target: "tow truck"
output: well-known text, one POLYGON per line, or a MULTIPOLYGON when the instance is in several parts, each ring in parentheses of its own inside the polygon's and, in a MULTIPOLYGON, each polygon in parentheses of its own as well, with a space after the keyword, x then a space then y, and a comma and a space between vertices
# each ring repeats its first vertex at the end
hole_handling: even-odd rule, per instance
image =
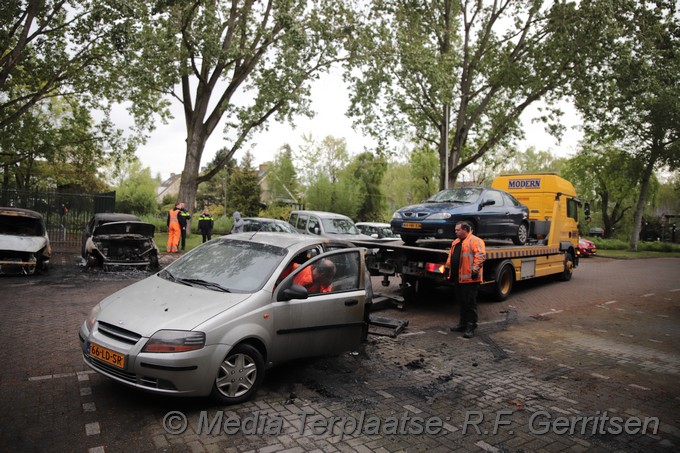
MULTIPOLYGON (((486 241, 486 260, 483 267, 483 281, 481 289, 498 301, 507 300, 515 282, 552 275, 563 281, 570 280, 574 270, 578 265, 578 206, 581 204, 571 183, 554 173, 535 173, 531 174, 503 175, 492 181, 492 187, 507 191, 529 208, 530 229, 528 243, 520 246, 500 241, 486 241)), ((447 284, 445 266, 452 239, 419 240, 415 245, 407 245, 401 241, 361 242, 356 244, 374 250, 367 258, 367 265, 372 275, 383 275, 382 286, 389 286, 391 277, 401 277, 400 286, 406 299, 412 295, 419 295, 425 288, 447 284)))

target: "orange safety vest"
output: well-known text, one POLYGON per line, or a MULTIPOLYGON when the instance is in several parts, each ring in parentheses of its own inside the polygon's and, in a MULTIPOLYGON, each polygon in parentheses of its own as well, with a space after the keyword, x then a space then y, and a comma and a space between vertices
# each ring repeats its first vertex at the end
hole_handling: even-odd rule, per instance
MULTIPOLYGON (((483 278, 482 279, 483 264, 486 258, 485 247, 484 241, 470 233, 462 242, 459 266, 458 283, 467 283, 482 282, 483 278), (479 275, 477 279, 472 279, 472 271, 477 271, 479 275)), ((451 278, 451 258, 455 247, 461 240, 457 238, 452 243, 447 260, 446 265, 449 269, 449 278, 451 278)))
POLYGON ((312 267, 311 265, 304 269, 298 274, 293 278, 293 283, 303 286, 307 288, 309 294, 322 293, 329 293, 332 289, 332 285, 322 285, 317 282, 313 282, 312 267))
POLYGON ((169 223, 178 222, 178 216, 179 210, 173 209, 169 211, 169 223))

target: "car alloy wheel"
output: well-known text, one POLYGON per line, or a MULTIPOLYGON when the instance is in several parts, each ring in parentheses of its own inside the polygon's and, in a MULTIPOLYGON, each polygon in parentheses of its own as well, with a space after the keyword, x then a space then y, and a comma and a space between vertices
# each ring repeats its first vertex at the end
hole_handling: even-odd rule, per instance
POLYGON ((258 389, 264 377, 264 361, 260 352, 254 347, 247 344, 241 344, 233 348, 222 362, 218 370, 213 387, 212 394, 214 398, 222 403, 229 404, 236 404, 250 399, 258 389))
POLYGON ((528 229, 527 224, 523 222, 524 223, 521 223, 517 230, 515 237, 513 237, 513 243, 516 245, 523 245, 527 242, 528 238, 528 229))

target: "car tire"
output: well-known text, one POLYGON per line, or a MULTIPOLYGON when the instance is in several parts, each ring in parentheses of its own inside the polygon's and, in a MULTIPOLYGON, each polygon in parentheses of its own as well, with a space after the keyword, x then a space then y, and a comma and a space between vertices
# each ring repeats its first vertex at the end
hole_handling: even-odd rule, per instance
POLYGON ((517 229, 515 236, 513 236, 512 240, 515 245, 523 245, 527 243, 529 232, 529 228, 527 222, 522 222, 517 229))
POLYGON ((252 398, 263 381, 265 372, 265 364, 261 353, 254 347, 248 344, 239 344, 232 349, 220 364, 214 380, 211 396, 216 402, 229 405, 242 403, 252 398))
POLYGON ((413 235, 409 235, 401 234, 402 241, 407 245, 415 245, 416 241, 417 241, 418 237, 413 235))
POLYGON ((573 272, 574 264, 574 259, 571 253, 567 252, 564 259, 564 270, 557 276, 559 281, 567 281, 571 280, 573 272))

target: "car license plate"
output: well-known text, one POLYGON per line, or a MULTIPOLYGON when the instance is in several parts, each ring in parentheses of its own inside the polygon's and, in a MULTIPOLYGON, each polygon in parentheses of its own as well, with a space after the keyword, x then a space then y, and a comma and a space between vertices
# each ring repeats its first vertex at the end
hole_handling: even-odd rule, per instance
POLYGON ((93 343, 88 343, 88 352, 90 356, 98 359, 108 363, 116 367, 123 369, 125 366, 125 356, 123 355, 93 343))
POLYGON ((402 225, 403 228, 414 229, 420 229, 422 228, 422 224, 421 223, 405 222, 402 225))

